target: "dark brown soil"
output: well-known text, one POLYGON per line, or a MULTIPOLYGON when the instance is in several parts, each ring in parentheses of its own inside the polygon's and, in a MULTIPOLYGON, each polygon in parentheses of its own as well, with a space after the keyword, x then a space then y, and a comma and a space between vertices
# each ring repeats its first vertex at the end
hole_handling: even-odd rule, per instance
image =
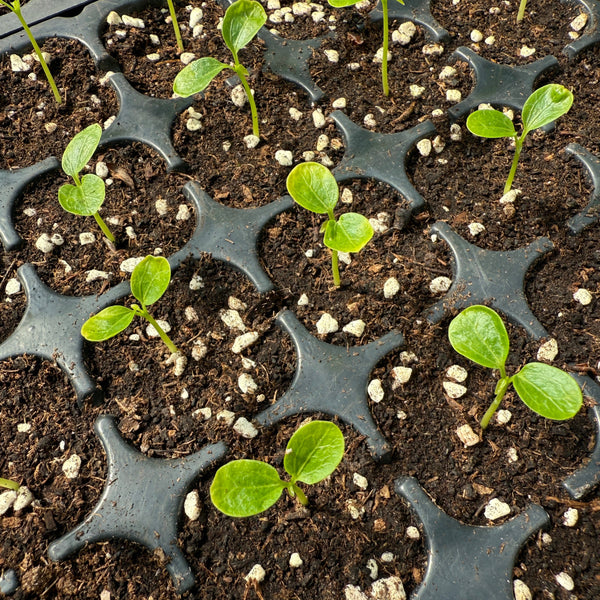
MULTIPOLYGON (((93 220, 64 213, 56 201, 58 187, 68 179, 58 171, 42 177, 25 190, 14 211, 15 226, 25 242, 22 248, 1 254, 0 341, 16 328, 27 304, 23 291, 7 298, 4 288, 21 264, 31 262, 47 285, 67 295, 97 294, 128 277, 118 268, 125 258, 177 252, 191 236, 197 217, 180 190, 192 178, 216 200, 239 209, 264 205, 285 194, 289 169, 275 161, 276 150, 290 150, 297 165, 308 150, 336 165, 346 150, 336 142, 343 137, 329 118, 323 129, 314 128, 311 113, 318 107, 328 116, 334 99, 347 98, 346 114, 359 124, 371 113, 380 132, 403 131, 447 108, 446 89, 459 89, 465 98, 472 86, 471 69, 457 62, 456 84, 441 82, 438 75, 457 46, 468 45, 473 28, 496 38, 495 45, 480 43, 478 51, 490 60, 519 66, 551 53, 561 61, 559 69, 542 80, 563 83, 575 93, 575 105, 551 133, 530 135, 513 186, 521 190, 511 215, 498 203, 513 154, 507 141, 474 138, 461 120, 462 140, 451 141, 447 116, 432 117, 445 149, 425 157, 413 150, 406 165, 410 179, 427 204, 421 213, 408 219, 406 201, 384 182, 354 179, 339 186, 352 192, 352 204, 339 203, 335 214, 354 210, 385 225, 370 244, 341 267, 342 287, 332 286, 330 252, 322 243, 321 217, 297 207, 278 216, 264 230, 258 246, 262 264, 274 283, 274 291, 259 295, 245 277, 207 255, 183 263, 174 273, 167 293, 153 307, 153 315, 170 323, 172 339, 189 359, 184 374, 176 377, 161 341, 149 337, 141 320, 110 342, 86 345, 86 366, 105 395, 102 403, 79 406, 66 376, 52 363, 23 355, 0 363, 0 474, 29 487, 37 502, 17 514, 11 510, 1 517, 0 570, 15 568, 21 585, 14 597, 97 600, 105 590, 113 599, 175 600, 178 596, 160 558, 132 543, 117 541, 94 544, 57 565, 47 559, 47 545, 77 526, 94 507, 106 479, 106 457, 91 428, 98 414, 115 414, 123 438, 146 455, 161 458, 185 456, 215 441, 225 441, 229 458, 263 459, 281 470, 286 441, 308 415, 294 416, 248 440, 233 431, 222 410, 249 420, 290 388, 298 360, 291 340, 274 321, 281 308, 292 309, 312 334, 338 346, 364 345, 395 329, 404 335, 405 345, 378 362, 369 378, 380 380, 385 398, 368 404, 378 427, 393 448, 390 464, 375 463, 362 436, 341 422, 348 449, 332 477, 306 491, 311 504, 304 510, 287 497, 261 516, 236 520, 218 513, 209 501, 210 472, 197 483, 203 509, 197 522, 182 517, 178 542, 197 577, 197 587, 183 598, 340 600, 348 583, 369 590, 372 580, 366 563, 374 558, 381 577, 397 575, 410 595, 422 581, 428 560, 421 523, 394 490, 394 479, 411 474, 447 514, 470 525, 491 525, 482 511, 492 497, 509 503, 512 517, 537 502, 549 513, 551 543, 539 532, 522 547, 512 575, 526 582, 535 600, 573 598, 554 579, 563 570, 573 577, 578 600, 594 600, 600 596, 600 522, 597 492, 574 502, 562 487, 562 480, 586 461, 596 438, 585 410, 568 422, 550 422, 530 412, 513 392, 502 405, 513 414, 505 426, 493 421, 477 445, 465 449, 455 430, 466 423, 479 433, 478 422, 493 397, 497 375, 456 355, 446 338, 450 314, 438 325, 428 323, 425 311, 442 298, 428 287, 436 277, 452 277, 452 256, 445 242, 431 239, 431 225, 444 220, 469 242, 493 250, 513 250, 547 235, 556 247, 528 272, 525 290, 531 309, 560 347, 554 365, 598 378, 600 354, 600 225, 593 225, 577 236, 568 234, 564 223, 586 205, 593 190, 585 169, 563 149, 573 141, 598 154, 600 51, 596 46, 569 63, 561 52, 577 9, 554 0, 529 0, 526 20, 515 26, 516 2, 492 16, 487 3, 462 1, 457 5, 432 0, 432 12, 453 37, 438 57, 424 57, 421 49, 428 41, 420 27, 409 46, 392 46, 389 99, 380 92, 380 67, 371 61, 381 42, 379 25, 363 24, 357 9, 325 9, 325 24, 335 15, 335 28, 298 17, 299 32, 290 24, 268 24, 287 37, 307 38, 332 32, 310 59, 311 73, 328 95, 314 108, 302 91, 262 68, 261 41, 244 51, 261 118, 261 144, 249 150, 241 139, 251 132, 250 110, 232 105, 229 84, 220 76, 194 104, 203 128, 190 132, 185 111, 174 125, 173 142, 188 165, 186 174, 170 174, 155 153, 138 143, 98 150, 89 166, 104 160, 112 180, 101 215, 116 218, 117 249, 111 252, 93 220), (258 341, 238 355, 230 349, 240 330, 225 325, 222 314, 233 307, 258 341), (467 368, 467 395, 453 400, 443 391, 449 365, 467 368), (47 255, 34 248, 37 237, 58 232, 66 241, 47 255), (71 482, 62 474, 61 465, 74 452, 82 458, 81 475, 71 482), (340 323, 338 332, 319 337, 315 324, 326 311, 340 323), (257 590, 243 578, 257 562, 268 572, 257 590), (391 370, 399 366, 413 367, 409 382, 397 386, 391 370), (576 527, 564 527, 561 519, 569 506, 580 510, 576 527), (366 325, 360 338, 341 330, 345 325, 360 318, 366 325), (242 372, 251 375, 258 389, 243 394, 238 379, 242 372), (393 298, 384 298, 383 285, 394 276, 401 288, 393 298), (591 291, 592 303, 585 307, 572 298, 579 287, 591 291), (111 273, 105 281, 85 282, 90 269, 111 273), (79 234, 90 230, 96 235, 95 243, 80 247, 79 234), (288 566, 291 553, 298 552, 305 563, 298 570, 288 566), (157 198, 165 199, 170 212, 160 217, 155 207, 157 198), (523 44, 537 49, 530 59, 516 55, 523 44), (330 63, 323 49, 338 49, 340 63, 330 63), (180 204, 191 209, 190 220, 176 219, 180 204), (409 96, 411 83, 425 87, 420 99, 409 96), (405 536, 410 525, 421 528, 418 541, 405 536), (367 478, 366 491, 354 483, 355 472, 367 478), (324 133, 330 144, 319 153, 315 145, 324 133), (476 221, 486 229, 474 236, 468 226, 476 221), (349 503, 360 508, 359 518, 351 517, 349 503), (290 117, 290 107, 303 113, 297 122, 290 117), (359 62, 358 71, 346 69, 347 62, 359 62), (390 563, 381 560, 384 552, 395 554, 390 563), (29 431, 18 432, 17 424, 31 424, 29 431)), ((52 67, 68 97, 64 107, 57 108, 37 66, 38 81, 11 72, 7 56, 0 62, 1 152, 3 168, 25 167, 51 155, 59 156, 76 131, 117 113, 115 96, 77 43, 49 40, 44 47, 56 57, 52 67), (50 120, 59 126, 51 137, 42 126, 50 120), (46 102, 43 116, 35 115, 39 101, 46 102)), ((119 38, 115 27, 104 30, 105 43, 135 87, 153 96, 170 97, 173 77, 182 68, 166 13, 157 8, 140 12, 147 26, 119 38), (152 51, 162 54, 158 65, 145 58, 152 51), (152 46, 150 33, 159 35, 161 47, 152 46)), ((204 3, 204 37, 196 38, 184 27, 185 50, 229 61, 220 36, 211 35, 223 9, 204 3)), ((523 330, 508 323, 511 349, 509 372, 534 359, 543 340, 531 340, 523 330)), ((190 15, 181 1, 177 14, 185 26, 190 15)))

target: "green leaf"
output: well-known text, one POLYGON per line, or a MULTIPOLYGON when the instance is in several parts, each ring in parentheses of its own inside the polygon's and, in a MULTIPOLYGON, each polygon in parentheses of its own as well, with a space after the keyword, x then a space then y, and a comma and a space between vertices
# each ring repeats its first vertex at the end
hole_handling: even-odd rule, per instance
POLYGON ((314 162, 306 162, 298 165, 292 169, 287 178, 286 184, 289 193, 297 204, 306 209, 319 214, 326 214, 332 211, 337 203, 339 195, 339 188, 334 176, 325 166, 314 162))
POLYGON ((327 247, 343 252, 357 252, 363 248, 373 236, 373 229, 367 218, 357 213, 347 213, 342 215, 337 222, 330 220, 327 224, 324 237, 324 242, 327 247))
POLYGON ((496 138, 511 137, 517 135, 512 121, 503 113, 494 109, 481 109, 472 113, 468 116, 466 124, 469 131, 475 135, 486 138, 496 138))
POLYGON ((299 481, 309 484, 314 484, 322 480, 333 472, 340 462, 344 453, 344 438, 340 429, 333 423, 326 421, 312 421, 298 429, 289 440, 284 460, 284 468, 291 475, 293 483, 299 481))
POLYGON ((89 341, 97 342, 106 340, 116 335, 128 327, 135 315, 134 311, 126 307, 120 306, 110 306, 91 317, 84 323, 81 329, 82 336, 89 341))
POLYGON ((73 214, 84 216, 90 216, 96 213, 104 202, 105 196, 105 185, 103 180, 99 177, 93 174, 87 174, 82 177, 80 186, 76 186, 69 184, 65 184, 59 188, 58 196, 59 202, 64 210, 73 214))
POLYGON ((499 315, 490 308, 480 305, 475 305, 465 309, 451 321, 448 332, 450 342, 455 351, 476 363, 489 368, 503 369, 509 350, 509 341, 506 329, 499 315))
POLYGON ((574 99, 573 95, 568 89, 561 85, 557 84, 549 84, 540 88, 531 94, 524 104, 522 112, 522 121, 525 134, 551 122, 566 113, 572 105, 574 99))
POLYGON ((529 408, 543 417, 555 420, 564 420, 574 417, 582 406, 583 399, 581 389, 573 377, 560 369, 543 363, 534 362, 527 364, 517 373, 512 378, 512 382, 519 396, 529 408))
POLYGON ((211 499, 216 508, 228 516, 237 517, 245 517, 257 514, 266 510, 277 501, 286 485, 280 478, 276 469, 264 462, 252 460, 234 460, 219 468, 211 485, 210 490, 211 499))
POLYGON ((67 146, 63 154, 62 161, 62 169, 69 176, 74 177, 80 173, 92 157, 99 143, 102 133, 102 129, 99 124, 92 124, 74 136, 67 146))
POLYGON ((171 269, 167 259, 163 257, 156 257, 148 255, 133 270, 130 282, 132 294, 141 303, 143 307, 149 306, 158 300, 165 292, 169 284, 171 276, 171 269))
POLYGON ((221 71, 230 66, 211 57, 205 57, 194 61, 189 64, 180 71, 175 78, 173 85, 173 91, 180 96, 187 97, 200 92, 204 90, 210 83, 221 71))
POLYGON ((256 35, 267 20, 266 12, 260 3, 254 0, 236 0, 226 11, 223 19, 222 30, 222 35, 226 44, 236 58, 238 51, 247 45, 256 35))

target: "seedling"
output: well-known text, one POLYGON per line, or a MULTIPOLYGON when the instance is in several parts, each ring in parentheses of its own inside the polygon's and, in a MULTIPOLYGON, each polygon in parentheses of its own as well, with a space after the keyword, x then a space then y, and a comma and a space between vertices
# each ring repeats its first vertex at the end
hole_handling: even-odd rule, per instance
MULTIPOLYGON (((385 96, 389 95, 388 73, 387 70, 389 39, 389 25, 388 0, 381 0, 381 7, 383 15, 383 39, 382 72, 382 82, 383 92, 385 96)), ((345 7, 357 4, 361 0, 328 0, 329 4, 334 7, 345 7)), ((397 0, 400 4, 404 5, 404 0, 397 0)))
POLYGON ((308 162, 297 165, 289 174, 286 182, 288 191, 294 201, 307 210, 320 214, 327 214, 329 218, 320 229, 324 234, 324 244, 332 250, 332 267, 334 284, 340 287, 339 262, 338 252, 359 252, 369 241, 373 235, 373 229, 370 223, 363 215, 356 213, 344 213, 337 222, 333 212, 339 197, 339 188, 334 176, 328 169, 319 163, 308 162))
POLYGON ((12 490, 17 491, 20 487, 18 483, 14 481, 7 479, 4 478, 0 478, 0 487, 3 487, 12 490))
POLYGON ((526 8, 527 2, 527 0, 520 0, 520 3, 517 16, 517 23, 518 23, 523 20, 526 8))
POLYGON ((510 118, 500 111, 493 109, 480 109, 470 114, 466 123, 468 129, 475 135, 487 138, 496 138, 513 137, 515 144, 515 152, 511 168, 504 189, 504 194, 510 191, 517 167, 523 144, 528 133, 549 123, 568 112, 573 102, 573 94, 563 86, 558 84, 549 84, 540 88, 531 94, 524 104, 522 114, 522 134, 518 135, 510 118))
POLYGON ((218 74, 225 69, 231 69, 237 74, 246 93, 251 109, 253 128, 253 134, 259 138, 259 124, 256 105, 247 80, 248 71, 239 61, 238 52, 246 46, 256 35, 267 19, 265 11, 259 2, 252 0, 236 0, 225 12, 222 25, 222 36, 225 43, 233 55, 234 65, 224 63, 211 57, 204 57, 190 63, 176 76, 173 86, 174 92, 180 96, 186 97, 203 91, 218 74))
POLYGON ((104 341, 116 335, 128 327, 135 316, 143 317, 153 326, 170 351, 174 354, 179 351, 166 333, 147 310, 147 306, 151 305, 161 298, 170 283, 171 271, 168 261, 163 257, 156 257, 148 255, 134 269, 131 276, 131 292, 141 305, 132 304, 130 308, 118 305, 109 306, 87 320, 81 328, 81 334, 86 340, 94 342, 104 341))
POLYGON ((546 418, 556 420, 566 420, 576 415, 582 404, 582 392, 574 378, 564 371, 544 363, 534 362, 528 363, 513 375, 509 377, 506 372, 505 364, 509 351, 509 338, 502 319, 495 311, 485 306, 475 305, 464 309, 450 324, 448 334, 451 345, 460 354, 480 365, 500 371, 500 377, 495 390, 495 399, 481 420, 481 428, 485 429, 501 402, 511 382, 522 401, 533 411, 546 418))
POLYGON ((291 481, 283 481, 275 468, 264 462, 255 460, 234 460, 218 469, 210 489, 211 499, 216 508, 228 516, 237 517, 245 517, 259 514, 275 504, 285 488, 291 498, 296 497, 301 504, 308 505, 308 499, 297 483, 316 484, 331 474, 340 462, 344 453, 344 440, 342 432, 335 424, 325 421, 312 421, 298 429, 289 440, 284 458, 284 469, 291 477, 291 481))
POLYGON ((177 19, 175 8, 172 0, 167 0, 169 11, 171 17, 179 51, 179 52, 183 52, 184 48, 182 39, 179 25, 177 19))
POLYGON ((105 196, 105 185, 103 180, 95 174, 85 174, 80 178, 79 174, 93 155, 99 143, 102 133, 102 128, 97 124, 92 124, 77 134, 68 144, 63 154, 62 161, 62 168, 65 173, 73 178, 75 185, 65 184, 59 188, 58 196, 61 206, 67 211, 73 214, 85 216, 93 215, 104 234, 110 242, 114 243, 115 239, 105 223, 97 212, 103 203, 105 196))
POLYGON ((20 0, 13 0, 11 2, 7 0, 0 0, 0 5, 6 7, 16 15, 31 43, 54 95, 57 104, 61 104, 62 100, 54 79, 44 58, 41 50, 35 38, 21 12, 20 0))

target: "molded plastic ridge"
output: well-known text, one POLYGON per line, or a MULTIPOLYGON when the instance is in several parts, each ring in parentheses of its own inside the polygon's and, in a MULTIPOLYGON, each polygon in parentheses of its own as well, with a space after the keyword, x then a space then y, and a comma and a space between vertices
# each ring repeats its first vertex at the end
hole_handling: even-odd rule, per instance
POLYGON ((25 187, 44 174, 59 168, 60 164, 56 158, 50 157, 31 166, 12 171, 8 170, 0 170, 0 238, 5 250, 13 250, 19 247, 23 241, 16 231, 12 217, 15 204, 25 187))
POLYGON ((513 600, 512 584, 514 563, 520 548, 531 535, 550 522, 549 515, 538 505, 530 505, 524 512, 501 525, 490 527, 465 525, 448 516, 433 503, 414 478, 401 476, 395 482, 395 490, 407 500, 422 522, 427 540, 429 558, 424 579, 417 591, 411 596, 411 600, 435 600, 457 598, 461 600, 513 600))
POLYGON ((247 209, 238 209, 224 206, 214 201, 202 190, 197 182, 189 182, 183 187, 184 196, 194 204, 196 211, 196 228, 192 237, 184 247, 168 259, 173 269, 180 265, 182 261, 189 257, 199 258, 203 252, 212 254, 213 258, 229 263, 244 273, 261 293, 267 292, 273 288, 273 284, 264 271, 258 258, 257 245, 262 228, 278 214, 291 208, 294 203, 290 196, 285 196, 263 207, 247 209))
MULTIPOLYGON (((449 116, 455 120, 475 109, 482 103, 488 103, 498 107, 507 106, 520 111, 526 100, 534 90, 535 80, 543 73, 552 68, 558 67, 558 60, 552 56, 547 56, 530 64, 520 67, 511 66, 494 63, 483 58, 469 48, 461 46, 450 57, 454 59, 467 61, 475 73, 475 87, 465 99, 448 109, 449 116)), ((547 126, 541 129, 548 129, 547 126)))
POLYGON ((573 234, 580 233, 584 228, 597 222, 600 216, 600 159, 580 145, 574 143, 569 145, 565 148, 565 152, 572 155, 580 161, 587 170, 593 186, 593 190, 589 201, 586 207, 580 212, 567 221, 567 225, 573 234))
POLYGON ((50 544, 48 551, 49 559, 59 562, 90 543, 117 538, 134 541, 145 546, 151 550, 162 549, 168 559, 167 568, 179 593, 190 589, 195 583, 194 575, 182 552, 177 545, 177 526, 187 491, 195 479, 215 462, 224 456, 227 448, 222 442, 204 447, 201 451, 182 458, 172 459, 149 458, 124 442, 119 433, 114 416, 102 415, 96 421, 94 429, 102 443, 107 456, 108 470, 105 486, 97 505, 82 523, 64 536, 50 544))
POLYGON ((338 182, 356 178, 375 178, 390 185, 400 193, 409 203, 411 212, 416 212, 424 206, 424 200, 411 183, 406 172, 406 161, 408 153, 419 141, 437 132, 434 124, 428 120, 402 132, 391 134, 383 134, 370 131, 358 126, 342 112, 335 110, 330 116, 334 119, 344 138, 346 149, 342 161, 332 170, 338 182))
POLYGON ((594 381, 590 377, 578 375, 571 373, 581 386, 584 394, 592 398, 596 403, 594 406, 590 407, 589 412, 590 419, 594 422, 596 430, 596 440, 594 450, 592 451, 590 461, 564 480, 563 486, 573 498, 580 499, 600 484, 600 386, 594 381))
POLYGON ((428 310, 428 320, 433 323, 437 323, 452 310, 458 311, 475 304, 489 304, 494 308, 502 312, 516 324, 521 326, 535 339, 547 337, 547 332, 531 311, 527 303, 523 289, 526 272, 537 259, 555 247, 548 238, 539 238, 525 248, 509 251, 494 251, 483 249, 471 244, 455 233, 446 222, 436 222, 431 228, 431 233, 436 233, 447 242, 454 256, 453 268, 454 274, 452 285, 445 298, 428 310))
POLYGON ((403 344, 403 336, 398 332, 389 332, 378 340, 364 346, 342 347, 322 342, 310 334, 291 311, 285 310, 277 318, 277 323, 290 334, 298 355, 296 374, 289 390, 272 405, 257 416, 256 421, 262 425, 272 425, 282 419, 295 414, 317 411, 338 417, 355 428, 360 433, 366 436, 370 450, 377 459, 382 460, 389 458, 390 446, 378 430, 369 411, 367 389, 370 373, 378 361, 389 352, 403 344))

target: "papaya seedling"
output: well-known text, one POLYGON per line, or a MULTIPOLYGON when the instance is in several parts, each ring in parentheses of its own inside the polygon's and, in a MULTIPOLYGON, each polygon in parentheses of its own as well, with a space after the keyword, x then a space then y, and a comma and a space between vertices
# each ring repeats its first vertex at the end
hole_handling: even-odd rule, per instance
POLYGON ((137 299, 141 306, 133 304, 129 307, 117 305, 107 307, 88 319, 81 328, 81 334, 86 340, 94 342, 104 341, 113 337, 127 328, 136 315, 146 319, 155 329, 172 354, 178 353, 178 349, 163 329, 148 311, 147 307, 161 298, 170 283, 171 271, 168 261, 163 257, 156 257, 148 255, 133 270, 130 282, 132 295, 137 299))
POLYGON ((225 43, 232 54, 234 61, 233 65, 224 63, 211 57, 204 57, 190 63, 176 76, 173 86, 174 92, 180 96, 186 97, 203 91, 219 73, 225 69, 232 69, 237 75, 246 93, 251 109, 253 128, 253 134, 259 138, 259 123, 256 105, 247 80, 249 72, 239 61, 238 53, 254 38, 267 19, 266 11, 257 0, 237 0, 226 9, 222 24, 222 36, 225 43))
POLYGON ((184 52, 184 47, 181 35, 180 27, 178 22, 174 5, 173 0, 167 0, 169 11, 173 26, 179 52, 184 52))
POLYGON ((517 23, 518 23, 523 20, 525 13, 527 2, 527 0, 520 0, 520 2, 517 17, 517 23))
POLYGON ((536 362, 527 363, 512 376, 507 376, 505 364, 510 348, 508 335, 501 317, 493 310, 485 306, 476 305, 466 308, 450 322, 448 333, 449 340, 455 351, 476 363, 485 367, 499 370, 500 378, 495 389, 495 399, 480 422, 482 430, 486 428, 505 395, 511 383, 521 400, 532 410, 541 416, 554 420, 565 420, 574 417, 580 409, 583 401, 581 389, 573 377, 564 371, 548 364, 536 362))
POLYGON ((93 155, 99 143, 102 133, 102 128, 97 124, 92 124, 74 136, 65 149, 62 159, 62 168, 65 173, 73 178, 75 185, 65 184, 59 188, 58 196, 59 202, 64 210, 73 214, 84 216, 93 216, 104 234, 110 242, 114 243, 115 239, 106 224, 100 216, 98 212, 105 199, 105 185, 103 180, 95 174, 85 174, 80 178, 79 174, 93 155))
POLYGON ((0 477, 0 487, 2 487, 15 491, 17 491, 20 487, 18 483, 14 481, 0 477))
POLYGON ((557 84, 548 84, 535 91, 529 96, 524 104, 522 112, 522 131, 519 137, 510 118, 502 112, 494 109, 480 109, 470 114, 466 123, 468 129, 475 135, 486 138, 496 138, 513 137, 515 144, 515 152, 509 174, 504 189, 504 194, 510 191, 517 168, 523 144, 528 133, 549 123, 568 112, 574 100, 573 94, 564 86, 557 84))
MULTIPOLYGON (((381 0, 381 7, 383 15, 383 33, 382 66, 382 82, 383 92, 385 96, 389 96, 388 72, 387 67, 388 60, 389 36, 389 23, 388 0, 381 0)), ((328 0, 328 3, 332 6, 337 8, 351 6, 356 4, 361 0, 328 0)), ((400 4, 404 5, 404 0, 397 0, 400 4)))
POLYGON ((373 235, 373 229, 366 217, 357 213, 345 213, 336 221, 333 211, 338 201, 339 195, 339 188, 334 176, 325 166, 314 162, 306 162, 298 165, 289 173, 286 183, 289 194, 300 206, 312 212, 328 215, 329 219, 322 225, 321 230, 324 234, 324 244, 332 250, 332 267, 334 284, 340 287, 339 262, 339 252, 359 252, 369 241, 373 235))
POLYGON ((31 30, 22 14, 20 0, 14 0, 10 1, 6 0, 0 0, 0 4, 8 9, 15 14, 24 30, 34 50, 50 86, 57 104, 61 104, 62 100, 55 81, 45 60, 42 52, 31 30))
POLYGON ((276 469, 267 463, 255 460, 238 460, 232 461, 219 468, 211 485, 210 492, 211 499, 216 508, 228 516, 237 517, 245 517, 259 514, 275 504, 285 489, 291 498, 296 497, 301 504, 308 505, 308 499, 297 483, 315 484, 323 480, 335 470, 344 455, 344 438, 340 429, 333 423, 326 421, 312 421, 298 429, 289 440, 283 462, 285 471, 291 476, 290 482, 281 479, 276 469))

